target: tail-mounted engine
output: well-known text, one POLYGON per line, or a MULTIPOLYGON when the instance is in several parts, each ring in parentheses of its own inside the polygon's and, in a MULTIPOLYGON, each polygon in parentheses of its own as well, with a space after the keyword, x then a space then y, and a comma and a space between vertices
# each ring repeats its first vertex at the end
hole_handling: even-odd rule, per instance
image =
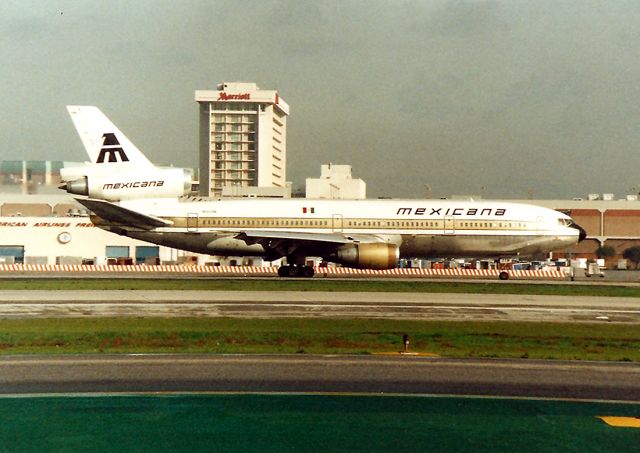
MULTIPOLYGON (((72 194, 88 196, 92 198, 114 201, 136 198, 149 198, 178 197, 191 193, 192 176, 190 171, 182 168, 155 168, 151 171, 123 172, 117 172, 107 175, 100 171, 84 170, 84 175, 74 175, 74 179, 68 179, 60 188, 72 194)), ((61 170, 61 177, 66 177, 61 170)))

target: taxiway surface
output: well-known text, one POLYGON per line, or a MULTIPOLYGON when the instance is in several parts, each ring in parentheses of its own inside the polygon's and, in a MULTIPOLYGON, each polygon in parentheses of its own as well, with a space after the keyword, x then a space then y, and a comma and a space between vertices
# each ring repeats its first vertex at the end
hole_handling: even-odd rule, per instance
POLYGON ((87 290, 69 291, 43 291, 16 290, 0 292, 0 317, 7 318, 42 317, 131 316, 193 317, 313 317, 348 318, 355 317, 401 319, 583 322, 615 322, 640 323, 640 298, 591 297, 440 293, 281 291, 156 291, 134 290, 92 291, 87 290))
POLYGON ((0 394, 18 394, 88 392, 256 392, 318 393, 329 392, 411 394, 442 394, 541 397, 604 400, 640 401, 640 365, 625 363, 474 359, 467 360, 398 356, 339 356, 219 355, 102 355, 98 356, 18 356, 0 358, 0 394))

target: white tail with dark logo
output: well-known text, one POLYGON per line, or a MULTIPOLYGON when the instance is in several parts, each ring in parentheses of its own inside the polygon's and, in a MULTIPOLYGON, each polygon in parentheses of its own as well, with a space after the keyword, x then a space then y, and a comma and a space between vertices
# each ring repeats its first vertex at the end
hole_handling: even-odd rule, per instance
POLYGON ((130 166, 141 168, 154 166, 131 141, 95 106, 67 106, 68 111, 92 163, 101 164, 126 163, 130 166))
POLYGON ((92 163, 83 166, 65 167, 60 172, 64 184, 59 187, 70 193, 104 200, 117 201, 125 199, 157 197, 175 197, 189 194, 191 190, 192 174, 190 170, 179 168, 164 168, 153 165, 141 152, 96 106, 68 106, 67 109, 92 163))

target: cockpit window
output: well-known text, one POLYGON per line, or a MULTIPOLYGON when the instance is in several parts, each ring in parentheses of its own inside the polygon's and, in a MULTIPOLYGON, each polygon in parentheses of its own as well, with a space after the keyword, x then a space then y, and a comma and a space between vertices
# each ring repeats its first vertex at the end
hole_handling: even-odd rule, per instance
POLYGON ((571 219, 561 218, 558 219, 558 224, 561 226, 571 226, 573 223, 571 219))

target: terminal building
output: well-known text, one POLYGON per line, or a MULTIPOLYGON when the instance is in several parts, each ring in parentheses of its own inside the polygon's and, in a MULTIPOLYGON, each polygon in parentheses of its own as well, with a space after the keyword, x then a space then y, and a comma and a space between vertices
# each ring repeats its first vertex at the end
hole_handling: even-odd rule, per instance
POLYGON ((255 83, 220 83, 215 90, 199 90, 194 93, 200 109, 199 128, 200 194, 206 196, 221 196, 224 190, 228 193, 246 193, 246 187, 268 188, 268 196, 273 196, 274 190, 284 193, 289 189, 286 180, 287 127, 288 105, 275 90, 260 90, 255 83))
POLYGON ((89 213, 68 194, 15 194, 6 192, 0 194, 0 264, 35 264, 44 265, 67 264, 105 264, 109 263, 136 264, 177 263, 191 260, 186 252, 159 246, 108 232, 94 226, 89 219, 89 213))
POLYGON ((53 187, 60 183, 60 169, 68 163, 60 161, 35 161, 13 160, 0 161, 0 185, 4 191, 8 191, 14 193, 37 193, 40 188, 47 187, 53 187))
POLYGON ((594 259, 598 248, 604 246, 611 246, 617 254, 611 259, 615 260, 620 259, 627 248, 640 246, 640 202, 635 194, 617 200, 611 193, 600 196, 591 195, 586 199, 558 200, 521 200, 522 203, 529 203, 551 208, 565 213, 571 216, 574 221, 587 231, 587 239, 562 253, 566 257, 594 259))

